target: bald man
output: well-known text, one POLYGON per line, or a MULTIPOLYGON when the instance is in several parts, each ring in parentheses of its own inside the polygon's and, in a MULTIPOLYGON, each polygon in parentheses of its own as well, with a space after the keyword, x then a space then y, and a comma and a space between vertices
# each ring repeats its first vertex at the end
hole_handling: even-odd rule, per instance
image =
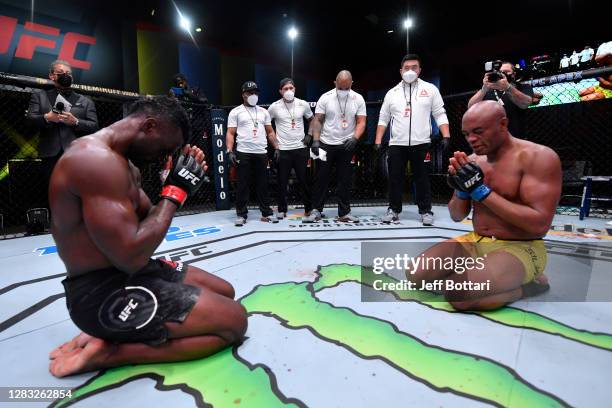
POLYGON ((456 190, 448 206, 451 218, 459 223, 473 210, 473 232, 434 245, 422 254, 426 266, 407 271, 408 279, 417 283, 416 288, 443 292, 447 300, 458 310, 483 310, 494 309, 524 297, 536 295, 549 289, 548 281, 544 273, 547 257, 542 239, 550 228, 561 191, 562 172, 559 157, 550 148, 513 137, 508 131, 508 120, 502 106, 493 101, 483 101, 473 105, 463 116, 462 131, 474 152, 471 156, 458 151, 449 159, 448 184, 456 190), (435 262, 436 257, 445 260, 444 266, 435 262))
POLYGON ((360 220, 351 214, 350 201, 350 191, 352 183, 352 177, 351 160, 358 142, 366 129, 366 108, 364 98, 359 94, 351 89, 353 81, 350 71, 343 70, 338 73, 335 82, 335 88, 322 95, 317 103, 315 111, 315 117, 311 124, 313 140, 311 150, 312 156, 317 157, 325 150, 326 160, 318 159, 317 164, 318 168, 314 185, 312 203, 313 209, 309 216, 304 218, 302 222, 317 222, 321 220, 321 213, 323 208, 328 187, 332 168, 336 168, 337 179, 338 215, 337 219, 342 222, 356 222, 360 220))

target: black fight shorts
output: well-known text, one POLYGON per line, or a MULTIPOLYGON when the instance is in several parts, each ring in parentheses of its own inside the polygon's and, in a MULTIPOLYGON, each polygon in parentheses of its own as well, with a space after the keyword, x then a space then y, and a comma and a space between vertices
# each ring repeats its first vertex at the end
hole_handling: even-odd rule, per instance
POLYGON ((145 267, 131 276, 113 267, 89 272, 73 278, 68 278, 62 281, 65 289, 67 305, 72 320, 84 333, 112 342, 142 342, 154 345, 164 343, 168 338, 168 331, 164 322, 183 322, 197 301, 201 291, 200 288, 183 283, 187 268, 184 264, 151 259, 145 267))

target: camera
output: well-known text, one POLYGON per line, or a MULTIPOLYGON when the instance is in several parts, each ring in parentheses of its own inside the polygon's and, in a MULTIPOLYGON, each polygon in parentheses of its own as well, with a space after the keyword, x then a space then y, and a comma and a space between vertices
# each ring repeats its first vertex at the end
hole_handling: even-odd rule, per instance
POLYGON ((501 60, 496 60, 494 61, 485 62, 485 71, 487 74, 487 78, 489 82, 496 82, 505 77, 500 71, 501 67, 503 64, 501 60))

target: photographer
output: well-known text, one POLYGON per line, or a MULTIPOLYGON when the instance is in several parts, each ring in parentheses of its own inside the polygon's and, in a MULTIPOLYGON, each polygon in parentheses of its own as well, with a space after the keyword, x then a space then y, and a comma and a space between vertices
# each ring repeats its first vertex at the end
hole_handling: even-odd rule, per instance
POLYGON ((533 102, 533 90, 531 85, 521 83, 516 81, 514 67, 512 63, 506 62, 495 61, 491 70, 484 75, 482 88, 468 101, 468 109, 476 103, 485 100, 494 100, 504 107, 509 123, 508 129, 514 137, 525 138, 525 111, 533 102))
POLYGON ((91 134, 98 130, 98 121, 95 106, 91 99, 77 93, 71 89, 73 79, 70 65, 66 61, 56 60, 49 65, 49 77, 53 82, 54 88, 50 90, 38 90, 32 93, 28 108, 27 119, 29 125, 40 131, 40 142, 38 148, 38 155, 42 160, 42 167, 45 196, 47 195, 47 188, 54 166, 62 154, 77 137, 91 134))
POLYGON ((208 104, 208 100, 206 96, 200 93, 199 88, 190 88, 189 86, 187 77, 181 73, 177 73, 173 78, 173 84, 174 86, 170 88, 169 93, 169 97, 175 97, 180 100, 196 103, 208 104))

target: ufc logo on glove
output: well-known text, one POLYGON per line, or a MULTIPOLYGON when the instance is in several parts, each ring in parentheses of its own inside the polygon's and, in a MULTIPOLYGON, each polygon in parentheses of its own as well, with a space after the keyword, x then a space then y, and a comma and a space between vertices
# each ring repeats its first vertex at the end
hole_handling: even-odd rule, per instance
POLYGON ((184 168, 179 171, 178 175, 182 177, 187 181, 190 181, 192 185, 197 185, 197 184, 200 180, 200 178, 196 176, 185 168, 184 168))
POLYGON ((480 174, 475 174, 475 175, 465 182, 465 187, 468 188, 469 188, 481 180, 480 174))

